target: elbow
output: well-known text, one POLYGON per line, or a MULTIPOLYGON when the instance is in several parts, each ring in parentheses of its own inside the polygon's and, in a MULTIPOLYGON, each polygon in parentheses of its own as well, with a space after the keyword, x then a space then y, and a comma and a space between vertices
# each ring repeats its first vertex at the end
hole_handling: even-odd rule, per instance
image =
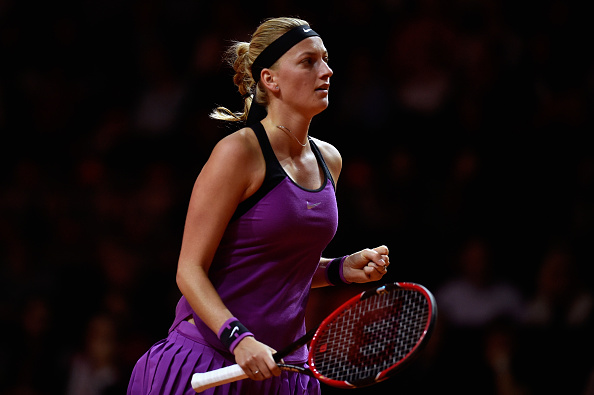
POLYGON ((207 270, 199 265, 190 264, 180 261, 177 268, 176 275, 176 283, 179 289, 183 293, 191 287, 196 284, 201 284, 207 277, 207 270))
POLYGON ((185 286, 187 283, 187 279, 188 275, 187 274, 184 265, 180 264, 179 262, 176 274, 176 282, 177 286, 182 293, 184 293, 185 286))
POLYGON ((183 278, 183 274, 181 272, 179 268, 178 269, 176 273, 176 283, 178 287, 181 290, 183 278))

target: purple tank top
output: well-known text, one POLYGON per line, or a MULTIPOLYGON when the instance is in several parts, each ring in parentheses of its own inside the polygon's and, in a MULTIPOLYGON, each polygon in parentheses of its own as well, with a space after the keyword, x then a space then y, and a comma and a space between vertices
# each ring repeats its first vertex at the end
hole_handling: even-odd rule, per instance
MULTIPOLYGON (((322 156, 314 142, 310 140, 311 147, 325 176, 321 187, 315 190, 308 190, 294 183, 284 171, 275 156, 263 126, 259 123, 252 127, 259 141, 266 163, 266 177, 260 190, 241 204, 225 232, 210 268, 209 277, 227 307, 259 340, 279 351, 305 333, 305 310, 313 276, 323 251, 334 236, 337 228, 338 217, 334 183, 322 156)), ((173 329, 189 315, 193 315, 200 338, 215 348, 226 352, 217 337, 193 312, 183 295, 178 304, 173 329)), ((307 358, 307 350, 305 346, 284 360, 294 362, 304 362, 307 358)))

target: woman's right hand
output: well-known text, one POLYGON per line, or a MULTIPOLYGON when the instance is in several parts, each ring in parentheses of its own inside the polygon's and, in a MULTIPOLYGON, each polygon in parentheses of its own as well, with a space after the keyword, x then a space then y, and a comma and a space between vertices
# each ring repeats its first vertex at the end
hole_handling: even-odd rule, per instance
POLYGON ((273 359, 273 355, 276 351, 272 348, 258 341, 253 336, 247 336, 238 343, 234 350, 235 359, 237 363, 252 380, 262 380, 270 378, 273 376, 280 376, 281 370, 273 359))

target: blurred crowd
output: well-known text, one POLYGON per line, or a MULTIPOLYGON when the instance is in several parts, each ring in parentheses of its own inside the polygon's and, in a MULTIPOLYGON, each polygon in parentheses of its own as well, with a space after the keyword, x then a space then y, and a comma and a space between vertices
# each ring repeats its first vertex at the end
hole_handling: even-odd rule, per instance
MULTIPOLYGON (((248 40, 252 30, 266 17, 295 15, 306 19, 324 39, 333 72, 329 109, 312 121, 311 135, 333 143, 343 154, 344 166, 338 185, 340 229, 325 255, 334 256, 383 243, 389 245, 392 265, 388 280, 422 283, 435 293, 439 308, 439 322, 425 353, 402 374, 378 386, 377 393, 426 394, 446 390, 461 394, 594 394, 594 282, 588 269, 593 263, 594 209, 594 152, 587 136, 593 130, 594 52, 589 49, 594 30, 585 3, 574 0, 515 1, 507 0, 359 0, 307 1, 97 0, 50 2, 0 0, 0 129, 2 137, 0 215, 0 395, 103 395, 124 393, 133 364, 152 343, 166 336, 180 294, 174 280, 186 209, 193 183, 214 144, 235 127, 209 120, 208 114, 216 104, 239 110, 243 103, 232 82, 232 72, 220 59, 231 40, 248 40)), ((355 286, 315 290, 311 297, 310 325, 361 287, 355 286)))

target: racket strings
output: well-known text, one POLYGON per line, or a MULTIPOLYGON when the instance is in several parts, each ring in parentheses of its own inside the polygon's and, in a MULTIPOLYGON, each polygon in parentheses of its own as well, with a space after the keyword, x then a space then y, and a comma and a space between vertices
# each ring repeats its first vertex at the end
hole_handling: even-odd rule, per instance
POLYGON ((345 381, 352 383, 372 377, 398 364, 412 352, 423 337, 429 317, 429 305, 424 295, 420 292, 403 289, 397 289, 390 292, 376 295, 349 306, 328 325, 325 332, 320 333, 313 350, 313 359, 316 370, 324 376, 332 380, 345 381))

